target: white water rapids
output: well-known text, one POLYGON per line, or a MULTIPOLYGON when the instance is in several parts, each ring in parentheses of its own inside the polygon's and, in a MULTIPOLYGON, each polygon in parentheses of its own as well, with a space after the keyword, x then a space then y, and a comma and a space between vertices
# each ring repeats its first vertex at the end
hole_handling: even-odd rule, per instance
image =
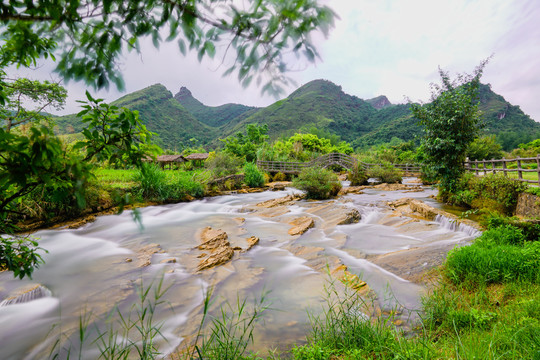
MULTIPOLYGON (((317 313, 323 303, 324 286, 328 284, 328 275, 315 269, 317 264, 329 263, 346 265, 349 271, 360 276, 381 299, 387 299, 390 307, 398 303, 408 309, 418 309, 423 291, 422 286, 403 278, 407 270, 398 275, 385 255, 399 253, 406 249, 443 247, 447 250, 456 244, 469 241, 478 234, 462 228, 451 228, 443 222, 416 221, 413 225, 403 225, 408 219, 390 216, 385 202, 404 197, 427 198, 434 190, 412 193, 366 190, 364 194, 350 194, 334 202, 358 209, 363 218, 359 223, 324 228, 318 226, 324 220, 312 215, 317 226, 299 237, 287 234, 291 226, 282 219, 306 215, 313 206, 331 201, 300 201, 289 207, 290 212, 276 217, 261 217, 245 211, 245 206, 284 196, 296 190, 230 195, 171 205, 155 206, 140 209, 145 229, 140 229, 127 211, 120 215, 102 216, 95 222, 75 230, 44 230, 36 233, 40 246, 49 252, 42 255, 46 263, 34 272, 33 279, 15 280, 9 272, 0 273, 0 301, 22 289, 40 284, 50 291, 50 295, 26 302, 0 306, 0 359, 47 359, 55 343, 59 358, 78 357, 79 345, 77 330, 80 317, 88 317, 88 337, 82 345, 82 359, 98 358, 98 344, 94 342, 98 329, 105 329, 104 319, 110 314, 127 314, 138 299, 136 290, 141 283, 145 286, 162 277, 168 288, 156 313, 156 319, 166 340, 160 340, 158 346, 163 353, 170 353, 193 335, 199 322, 204 294, 211 286, 215 287, 213 309, 217 309, 227 301, 233 304, 240 298, 257 298, 266 290, 274 308, 265 314, 265 322, 256 328, 255 349, 286 348, 303 339, 309 329, 307 310, 317 313), (232 261, 220 267, 197 273, 188 270, 195 260, 188 256, 198 244, 197 231, 208 226, 226 231, 232 243, 251 236, 260 237, 260 243, 246 253, 236 254, 232 261), (138 249, 152 243, 159 244, 164 253, 153 254, 150 266, 138 267, 138 249)), ((421 259, 408 265, 414 271, 428 263, 421 259)))

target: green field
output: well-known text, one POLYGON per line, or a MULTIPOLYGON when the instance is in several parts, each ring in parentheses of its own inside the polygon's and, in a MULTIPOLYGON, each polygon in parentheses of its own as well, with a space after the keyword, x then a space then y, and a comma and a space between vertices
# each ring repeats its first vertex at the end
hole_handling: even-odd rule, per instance
MULTIPOLYGON (((100 168, 94 171, 97 181, 101 185, 108 188, 129 189, 137 186, 136 178, 139 170, 131 169, 118 169, 100 168)), ((188 180, 193 181, 199 181, 207 179, 210 177, 210 173, 206 170, 200 169, 188 171, 179 169, 180 170, 168 170, 164 171, 166 182, 170 184, 188 180)))

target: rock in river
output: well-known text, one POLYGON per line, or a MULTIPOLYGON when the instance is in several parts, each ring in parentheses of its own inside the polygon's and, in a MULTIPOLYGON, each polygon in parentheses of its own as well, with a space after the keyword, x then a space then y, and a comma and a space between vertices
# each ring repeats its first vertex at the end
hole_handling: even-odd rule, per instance
POLYGON ((313 227, 314 227, 314 222, 312 218, 307 216, 303 216, 303 217, 296 218, 296 219, 289 223, 294 226, 287 232, 292 236, 304 234, 307 230, 313 227))

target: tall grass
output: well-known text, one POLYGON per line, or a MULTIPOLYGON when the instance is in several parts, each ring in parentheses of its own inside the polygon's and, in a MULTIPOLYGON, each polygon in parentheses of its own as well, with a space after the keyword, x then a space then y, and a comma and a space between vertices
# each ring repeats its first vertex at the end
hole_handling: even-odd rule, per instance
POLYGON ((354 290, 347 290, 343 293, 337 292, 334 282, 326 286, 325 305, 322 315, 316 316, 310 316, 311 329, 307 345, 293 347, 292 352, 294 359, 303 360, 330 359, 399 358, 430 358, 432 351, 430 347, 423 337, 412 339, 407 339, 392 325, 394 320, 393 316, 372 318, 365 314, 372 306, 354 290))
POLYGON ((254 354, 246 354, 249 344, 253 343, 253 334, 255 324, 262 320, 264 312, 268 310, 270 305, 267 297, 268 293, 263 293, 260 298, 254 300, 252 305, 248 304, 247 299, 241 299, 237 297, 236 303, 232 304, 228 301, 220 307, 218 313, 214 315, 210 314, 210 308, 212 304, 212 289, 206 293, 203 305, 203 315, 193 344, 186 350, 182 353, 178 354, 178 359, 215 359, 219 360, 238 359, 252 359, 256 357, 254 354))
POLYGON ((99 336, 95 341, 99 348, 102 359, 128 359, 135 355, 137 359, 146 360, 152 360, 161 355, 155 341, 159 338, 166 340, 161 333, 162 322, 155 322, 156 308, 165 303, 163 297, 168 288, 164 286, 163 277, 155 284, 153 283, 146 287, 142 285, 138 288, 138 303, 133 305, 127 315, 117 310, 115 311, 118 317, 118 324, 112 324, 104 331, 98 330, 99 336))
POLYGON ((195 175, 190 175, 183 172, 173 171, 168 172, 164 171, 154 164, 144 164, 142 168, 136 172, 134 179, 139 184, 139 194, 144 200, 161 201, 180 201, 185 200, 187 196, 202 197, 205 192, 204 186, 199 181, 195 180, 195 175))
POLYGON ((520 282, 484 285, 465 283, 456 285, 450 282, 442 281, 423 302, 425 312, 423 322, 431 342, 437 346, 438 358, 479 359, 535 359, 540 358, 540 285, 520 282))
POLYGON ((79 359, 87 358, 86 350, 86 343, 90 342, 90 346, 97 347, 98 353, 96 358, 108 360, 129 359, 154 360, 163 356, 157 347, 158 339, 166 340, 161 333, 162 323, 156 321, 156 309, 164 304, 164 296, 168 289, 164 284, 163 277, 147 285, 142 284, 137 287, 137 302, 131 306, 127 314, 116 308, 104 319, 96 319, 105 321, 105 326, 100 328, 97 324, 91 325, 91 321, 94 317, 91 312, 85 312, 79 317, 78 332, 64 340, 64 333, 60 334, 49 355, 50 360, 78 358, 79 359))
POLYGON ((161 200, 165 195, 167 185, 166 182, 166 176, 164 171, 160 169, 158 165, 145 163, 136 173, 134 180, 139 184, 140 188, 140 193, 143 198, 148 199, 157 199, 161 200))
POLYGON ((486 284, 491 283, 499 283, 515 281, 525 281, 535 283, 540 283, 540 242, 525 242, 525 237, 520 229, 509 225, 505 225, 488 230, 471 245, 452 250, 448 255, 446 264, 447 274, 450 280, 457 284, 464 281, 486 284))

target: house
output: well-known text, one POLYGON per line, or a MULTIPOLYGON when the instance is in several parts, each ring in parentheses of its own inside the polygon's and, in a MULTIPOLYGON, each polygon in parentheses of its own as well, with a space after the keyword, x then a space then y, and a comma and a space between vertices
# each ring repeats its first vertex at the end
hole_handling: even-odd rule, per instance
POLYGON ((171 169, 173 164, 178 164, 176 165, 183 163, 187 161, 182 155, 159 155, 155 160, 149 157, 148 157, 142 161, 147 161, 149 162, 154 161, 159 164, 163 169, 167 165, 169 165, 169 169, 171 169))
POLYGON ((186 161, 192 161, 195 168, 196 167, 202 167, 205 160, 209 157, 209 153, 192 153, 192 154, 185 156, 186 161))

